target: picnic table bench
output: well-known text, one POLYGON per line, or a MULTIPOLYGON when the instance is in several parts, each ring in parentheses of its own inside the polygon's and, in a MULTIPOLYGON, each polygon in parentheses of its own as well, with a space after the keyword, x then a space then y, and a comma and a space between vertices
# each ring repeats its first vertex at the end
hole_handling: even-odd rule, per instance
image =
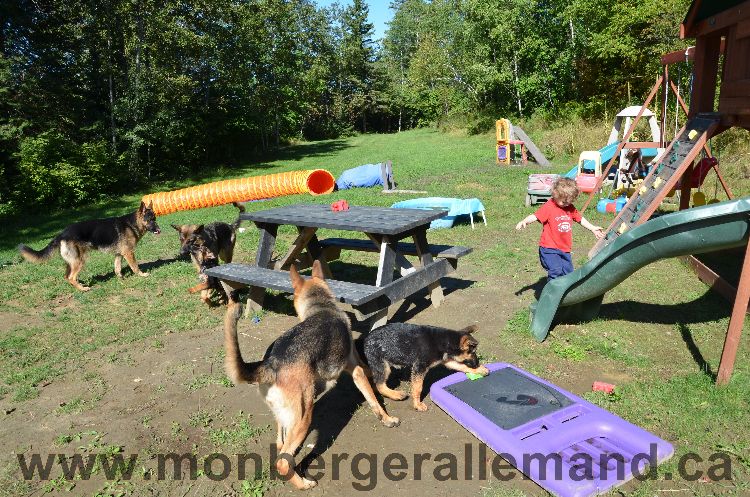
POLYGON ((471 252, 471 248, 446 245, 431 245, 427 243, 426 232, 431 221, 445 215, 446 210, 396 209, 377 207, 355 206, 346 211, 333 212, 329 205, 293 205, 273 209, 241 214, 241 220, 252 220, 261 232, 255 264, 230 263, 206 270, 208 275, 219 279, 228 290, 250 286, 249 308, 262 308, 265 289, 293 293, 288 267, 293 263, 307 268, 314 258, 320 260, 329 286, 339 302, 349 305, 359 320, 374 318, 373 328, 386 323, 388 307, 425 287, 429 289, 432 306, 438 307, 444 298, 439 280, 456 269, 458 259, 471 252), (334 278, 327 263, 339 258, 341 250, 352 250, 379 253, 378 273, 374 285, 339 280, 334 278), (298 234, 287 253, 276 260, 271 260, 279 225, 296 225, 298 234), (319 240, 316 233, 321 228, 354 231, 366 234, 368 239, 330 238, 319 240), (418 260, 416 267, 405 256, 416 256, 418 260), (395 268, 400 268, 401 277, 393 279, 395 268), (413 244, 399 241, 411 237, 413 244))

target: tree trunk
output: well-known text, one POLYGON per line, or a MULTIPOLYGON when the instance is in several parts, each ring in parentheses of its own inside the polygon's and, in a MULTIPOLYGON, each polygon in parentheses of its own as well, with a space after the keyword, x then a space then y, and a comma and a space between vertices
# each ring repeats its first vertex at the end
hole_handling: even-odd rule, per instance
POLYGON ((109 93, 110 115, 110 122, 112 146, 112 152, 116 153, 116 131, 114 113, 114 101, 113 78, 112 71, 113 73, 112 49, 111 36, 109 36, 107 40, 108 52, 108 75, 109 93))
POLYGON ((518 108, 519 116, 522 115, 522 104, 519 87, 518 66, 517 54, 514 50, 513 54, 514 64, 514 75, 516 94, 517 104, 518 108))

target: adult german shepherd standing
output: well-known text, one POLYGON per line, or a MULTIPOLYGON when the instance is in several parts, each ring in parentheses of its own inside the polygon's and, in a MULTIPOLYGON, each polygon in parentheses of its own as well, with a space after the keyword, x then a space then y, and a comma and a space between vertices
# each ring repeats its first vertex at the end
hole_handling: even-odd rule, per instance
POLYGON ((18 248, 22 256, 30 262, 43 262, 50 258, 58 247, 61 255, 66 264, 65 279, 76 288, 87 292, 90 288, 81 284, 78 280, 78 276, 85 262, 87 252, 92 249, 115 253, 114 269, 117 276, 121 278, 122 257, 124 257, 132 271, 141 276, 149 276, 141 271, 137 263, 134 252, 135 247, 147 230, 158 235, 160 231, 151 203, 147 207, 142 201, 140 207, 133 213, 118 217, 84 221, 69 225, 42 250, 37 251, 21 243, 18 248))
POLYGON ((299 489, 308 489, 316 485, 316 481, 304 477, 295 472, 293 456, 306 437, 312 420, 313 405, 316 395, 333 385, 342 372, 348 372, 376 415, 385 426, 392 427, 399 425, 399 419, 388 415, 376 399, 352 340, 349 318, 337 306, 333 295, 325 281, 319 260, 314 261, 311 278, 306 280, 300 276, 295 267, 291 265, 290 274, 294 291, 294 305, 301 322, 276 339, 266 351, 261 361, 247 363, 242 359, 237 336, 237 322, 241 313, 241 306, 231 296, 225 318, 225 366, 227 375, 235 384, 244 383, 259 384, 261 391, 277 422, 278 433, 276 443, 280 453, 275 465, 279 473, 299 489))

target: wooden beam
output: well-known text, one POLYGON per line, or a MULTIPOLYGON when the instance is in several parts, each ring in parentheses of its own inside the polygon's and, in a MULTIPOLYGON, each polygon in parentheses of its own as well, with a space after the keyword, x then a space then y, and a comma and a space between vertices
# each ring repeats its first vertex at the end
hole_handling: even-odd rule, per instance
POLYGON ((681 30, 681 38, 700 38, 709 34, 715 33, 728 27, 750 18, 750 0, 747 1, 702 20, 697 23, 687 27, 684 37, 682 35, 682 27, 681 30))
POLYGON ((700 260, 691 255, 678 258, 684 263, 695 273, 699 280, 708 285, 711 289, 731 303, 736 299, 737 289, 700 260))
POLYGON ((625 144, 633 134, 640 119, 650 103, 653 99, 661 85, 664 77, 660 75, 647 98, 632 123, 630 127, 626 132, 606 168, 602 171, 602 175, 597 179, 597 183, 580 210, 581 214, 585 211, 596 193, 599 191, 604 180, 608 175, 623 148, 625 144))
POLYGON ((748 243, 745 253, 744 260, 732 313, 730 319, 720 362, 717 378, 717 385, 724 385, 728 383, 731 377, 733 370, 741 334, 750 297, 750 243, 748 243))
POLYGON ((654 148, 658 148, 661 146, 660 142, 626 142, 623 148, 628 149, 633 149, 654 148))
MULTIPOLYGON (((669 65, 681 62, 693 62, 695 59, 695 46, 691 46, 683 50, 678 50, 662 55, 661 60, 661 65, 669 65)), ((724 39, 722 39, 720 47, 720 53, 724 55, 726 43, 724 39)))
POLYGON ((692 36, 693 28, 695 21, 696 16, 702 2, 702 0, 696 0, 690 5, 688 13, 686 18, 680 25, 680 39, 684 39, 689 36, 692 36))
POLYGON ((667 66, 671 64, 682 62, 688 62, 694 60, 695 47, 691 46, 684 50, 679 50, 675 51, 662 55, 661 60, 661 64, 667 66))

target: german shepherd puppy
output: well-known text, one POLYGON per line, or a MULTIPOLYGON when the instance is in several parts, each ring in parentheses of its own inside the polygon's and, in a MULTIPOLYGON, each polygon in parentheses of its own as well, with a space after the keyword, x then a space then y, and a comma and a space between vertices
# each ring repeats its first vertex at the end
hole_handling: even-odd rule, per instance
POLYGON ((187 290, 190 294, 201 292, 201 299, 207 306, 211 304, 210 298, 211 290, 215 290, 219 293, 222 300, 226 300, 226 295, 223 288, 215 277, 208 276, 205 272, 205 270, 219 265, 217 257, 203 244, 196 244, 191 247, 191 257, 200 261, 199 278, 200 282, 187 290))
POLYGON ((280 455, 275 464, 278 472, 298 489, 310 489, 318 483, 295 472, 293 456, 306 437, 312 420, 313 406, 316 395, 331 387, 343 372, 351 374, 355 384, 381 422, 388 427, 395 427, 400 423, 399 419, 388 415, 378 402, 371 387, 353 343, 348 316, 336 306, 335 298, 325 281, 320 262, 316 260, 312 268, 312 278, 306 280, 300 276, 293 264, 289 270, 294 290, 294 306, 301 322, 284 333, 267 349, 262 361, 243 362, 237 338, 237 322, 241 313, 241 306, 231 296, 225 318, 225 365, 227 376, 236 384, 243 383, 260 384, 260 389, 276 420, 278 430, 276 443, 280 455))
POLYGON ((29 262, 42 262, 50 258, 59 246, 61 256, 66 264, 65 279, 78 290, 87 291, 91 288, 83 285, 78 280, 78 276, 84 265, 87 252, 92 249, 115 253, 114 268, 115 274, 121 279, 122 258, 124 257, 132 272, 141 276, 149 276, 140 270, 134 254, 135 247, 147 230, 158 235, 160 231, 151 203, 147 206, 142 202, 135 212, 123 216, 78 222, 68 226, 41 251, 35 250, 23 244, 17 246, 21 254, 29 262))
MULTIPOLYGON (((182 225, 170 224, 178 232, 180 241, 180 256, 190 255, 196 269, 200 274, 202 260, 199 256, 207 252, 200 250, 200 246, 205 246, 209 252, 226 263, 232 262, 236 238, 236 232, 240 223, 239 217, 232 225, 222 222, 215 222, 205 225, 188 224, 182 225)), ((245 212, 245 207, 241 204, 234 201, 233 205, 238 208, 240 213, 245 212)))
POLYGON ((471 334, 478 328, 475 324, 457 331, 439 327, 401 323, 389 323, 370 332, 364 339, 364 348, 366 360, 377 389, 385 397, 395 400, 403 400, 408 396, 406 392, 390 389, 386 384, 392 366, 411 366, 411 393, 414 408, 418 411, 426 411, 428 406, 421 401, 423 381, 428 370, 437 365, 442 365, 450 369, 487 376, 490 370, 480 365, 476 352, 478 342, 471 334))

